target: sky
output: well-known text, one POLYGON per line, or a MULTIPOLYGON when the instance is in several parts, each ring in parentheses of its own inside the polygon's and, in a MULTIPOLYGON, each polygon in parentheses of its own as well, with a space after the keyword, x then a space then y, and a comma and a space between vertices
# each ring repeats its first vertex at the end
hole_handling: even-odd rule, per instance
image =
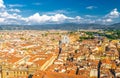
POLYGON ((120 21, 120 0, 0 0, 0 25, 8 25, 12 24, 19 25, 31 25, 48 24, 53 24, 70 23, 88 23, 105 24, 110 24, 119 23, 120 21))

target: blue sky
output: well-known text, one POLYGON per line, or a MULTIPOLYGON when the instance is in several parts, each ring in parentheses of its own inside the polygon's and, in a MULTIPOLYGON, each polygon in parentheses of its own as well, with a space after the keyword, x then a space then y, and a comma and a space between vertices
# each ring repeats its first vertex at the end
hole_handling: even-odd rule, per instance
POLYGON ((94 23, 111 24, 115 23, 120 22, 120 0, 0 0, 0 14, 3 14, 1 15, 0 16, 0 24, 13 24, 11 23, 18 24, 39 24, 56 23, 67 23, 71 22, 76 23, 94 23))

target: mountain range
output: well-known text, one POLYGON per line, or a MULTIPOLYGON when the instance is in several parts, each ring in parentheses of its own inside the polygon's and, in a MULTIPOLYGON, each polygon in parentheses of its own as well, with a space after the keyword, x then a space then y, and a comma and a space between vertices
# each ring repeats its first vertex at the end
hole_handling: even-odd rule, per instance
POLYGON ((53 29, 58 30, 70 30, 85 29, 120 29, 120 23, 117 23, 110 25, 94 24, 83 24, 69 23, 64 23, 62 24, 51 24, 37 25, 0 25, 0 30, 49 30, 53 29))

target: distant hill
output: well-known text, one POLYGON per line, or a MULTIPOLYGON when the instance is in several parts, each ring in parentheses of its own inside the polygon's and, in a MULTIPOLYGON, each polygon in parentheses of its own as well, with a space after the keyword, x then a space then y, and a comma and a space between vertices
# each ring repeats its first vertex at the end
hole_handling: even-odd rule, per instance
POLYGON ((0 25, 0 30, 47 30, 51 29, 62 30, 70 30, 85 29, 120 29, 120 23, 112 24, 113 25, 108 25, 94 24, 83 24, 69 23, 66 23, 62 24, 51 24, 37 25, 0 25))
POLYGON ((109 27, 112 29, 120 29, 120 23, 115 23, 117 24, 113 24, 109 27))
POLYGON ((1 26, 0 25, 0 30, 3 30, 1 26))

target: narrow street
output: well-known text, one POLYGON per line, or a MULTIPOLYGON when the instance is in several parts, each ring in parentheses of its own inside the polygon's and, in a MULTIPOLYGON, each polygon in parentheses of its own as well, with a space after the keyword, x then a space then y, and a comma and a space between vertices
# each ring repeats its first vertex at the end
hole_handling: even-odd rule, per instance
POLYGON ((52 57, 41 66, 40 70, 45 71, 49 66, 53 64, 54 60, 58 57, 54 55, 52 57))

